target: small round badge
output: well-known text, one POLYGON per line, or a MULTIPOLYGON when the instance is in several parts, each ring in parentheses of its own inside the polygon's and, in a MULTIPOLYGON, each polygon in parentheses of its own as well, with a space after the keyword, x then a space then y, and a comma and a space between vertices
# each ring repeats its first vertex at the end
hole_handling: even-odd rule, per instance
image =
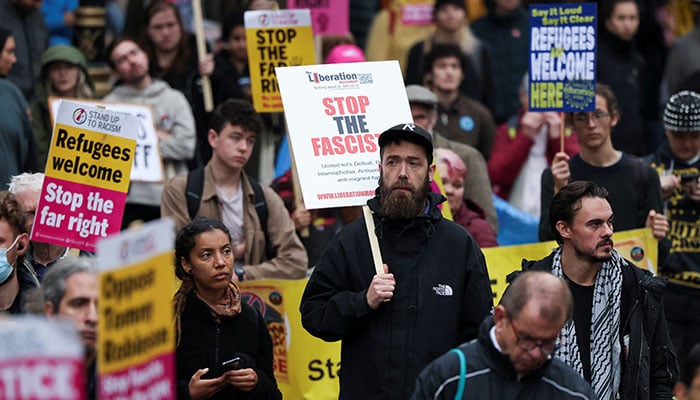
POLYGON ((475 128, 475 123, 473 118, 469 116, 462 116, 459 121, 461 129, 465 131, 471 131, 475 128))

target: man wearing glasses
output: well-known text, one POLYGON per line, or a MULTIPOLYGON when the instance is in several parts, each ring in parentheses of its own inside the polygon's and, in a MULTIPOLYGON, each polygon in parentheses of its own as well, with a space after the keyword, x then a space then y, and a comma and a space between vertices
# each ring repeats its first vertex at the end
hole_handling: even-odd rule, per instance
POLYGON ((460 346, 456 350, 464 356, 465 371, 460 370, 460 355, 453 350, 445 354, 428 365, 418 377, 412 399, 513 399, 595 399, 594 394, 589 384, 569 366, 551 356, 559 347, 559 337, 561 329, 573 314, 573 302, 572 295, 565 281, 547 272, 534 271, 520 274, 504 294, 493 315, 486 318, 481 325, 478 339, 460 346), (464 386, 460 397, 460 386, 464 386))
POLYGON ((580 145, 580 153, 572 157, 563 152, 556 153, 551 166, 542 172, 541 207, 539 237, 542 241, 554 239, 554 233, 550 230, 548 222, 549 207, 554 195, 571 181, 592 181, 608 190, 610 203, 615 211, 615 224, 618 231, 649 227, 657 239, 665 237, 668 230, 668 223, 662 212, 661 194, 658 176, 655 170, 639 159, 616 149, 612 145, 611 134, 612 128, 619 122, 619 108, 613 92, 606 85, 596 84, 595 112, 576 112, 568 115, 568 122, 572 124, 580 145))
POLYGON ((662 303, 665 281, 635 266, 623 258, 613 247, 613 209, 606 189, 590 181, 576 181, 562 188, 552 200, 549 217, 550 227, 560 245, 547 257, 538 261, 524 261, 523 270, 544 270, 568 281, 574 300, 573 320, 564 325, 559 336, 562 346, 552 354, 572 367, 592 385, 598 399, 670 399, 678 376, 678 367, 666 324, 662 303))

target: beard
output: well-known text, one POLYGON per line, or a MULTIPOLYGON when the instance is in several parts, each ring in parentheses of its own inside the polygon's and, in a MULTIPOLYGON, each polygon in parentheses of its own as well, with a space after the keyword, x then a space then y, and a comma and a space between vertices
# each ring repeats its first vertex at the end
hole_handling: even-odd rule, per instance
POLYGON ((386 185, 381 175, 379 181, 380 191, 380 201, 382 214, 388 218, 393 219, 411 219, 421 214, 425 207, 425 201, 430 189, 428 176, 426 175, 423 185, 419 188, 414 187, 404 178, 397 181, 394 185, 390 186, 386 185), (395 191, 396 188, 407 189, 409 193, 395 191))
POLYGON ((595 263, 604 262, 608 261, 612 259, 612 253, 613 243, 612 239, 607 239, 599 242, 594 250, 587 252, 580 248, 574 245, 574 249, 578 257, 583 259, 591 263, 595 263), (611 251, 607 255, 603 256, 596 255, 596 250, 600 247, 606 245, 611 245, 611 251))

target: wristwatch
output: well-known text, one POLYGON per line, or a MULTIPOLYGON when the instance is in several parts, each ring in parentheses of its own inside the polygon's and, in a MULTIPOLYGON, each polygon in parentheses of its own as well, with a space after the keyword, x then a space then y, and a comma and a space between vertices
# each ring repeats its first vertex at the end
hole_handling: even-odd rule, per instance
POLYGON ((239 281, 244 281, 244 276, 245 272, 243 268, 243 263, 241 262, 236 262, 234 265, 234 271, 239 281))

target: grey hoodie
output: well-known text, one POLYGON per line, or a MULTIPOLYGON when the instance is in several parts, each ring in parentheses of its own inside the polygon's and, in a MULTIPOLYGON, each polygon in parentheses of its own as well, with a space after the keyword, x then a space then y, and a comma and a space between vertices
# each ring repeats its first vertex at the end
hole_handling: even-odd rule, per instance
MULTIPOLYGON (((154 78, 152 84, 143 90, 139 90, 133 86, 124 84, 115 88, 103 99, 106 101, 132 103, 149 105, 152 109, 154 121, 158 129, 168 130, 171 134, 170 138, 159 140, 159 149, 163 164, 166 179, 187 171, 186 161, 193 157, 196 143, 195 126, 194 118, 189 103, 182 93, 172 88, 164 81, 154 78)), ((163 183, 151 183, 131 182, 126 203, 154 206, 160 206, 163 183)))

